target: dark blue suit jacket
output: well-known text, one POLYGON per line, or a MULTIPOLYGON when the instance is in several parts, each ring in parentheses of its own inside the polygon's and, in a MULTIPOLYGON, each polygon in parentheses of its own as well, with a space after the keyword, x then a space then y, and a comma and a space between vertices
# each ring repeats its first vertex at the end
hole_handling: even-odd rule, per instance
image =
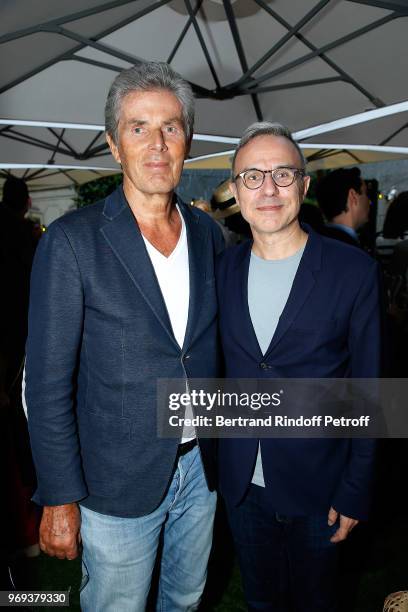
MULTIPOLYGON (((252 241, 233 247, 221 254, 217 267, 217 285, 222 343, 225 357, 226 377, 231 378, 340 378, 344 377, 367 378, 380 376, 381 346, 378 271, 376 263, 364 253, 352 247, 322 236, 307 228, 309 236, 288 300, 266 354, 262 355, 250 318, 247 292, 249 263, 252 241)), ((369 491, 372 478, 374 442, 370 440, 349 439, 261 439, 261 449, 266 489, 272 509, 290 516, 326 513, 331 505, 342 514, 359 519, 366 518, 369 505, 369 491)), ((219 469, 221 490, 229 503, 238 504, 243 497, 251 480, 257 453, 258 439, 224 439, 219 442, 219 469)))
POLYGON ((186 224, 189 253, 190 281, 190 304, 184 345, 181 350, 175 339, 162 295, 140 231, 120 187, 104 201, 62 217, 52 224, 40 243, 35 259, 32 277, 26 369, 26 394, 31 442, 38 478, 38 489, 33 499, 43 505, 56 505, 81 500, 84 505, 99 512, 120 516, 139 516, 149 513, 160 503, 172 474, 179 439, 159 439, 156 430, 156 381, 162 378, 209 377, 218 376, 217 311, 214 272, 214 257, 223 248, 221 232, 208 215, 178 202, 186 224))

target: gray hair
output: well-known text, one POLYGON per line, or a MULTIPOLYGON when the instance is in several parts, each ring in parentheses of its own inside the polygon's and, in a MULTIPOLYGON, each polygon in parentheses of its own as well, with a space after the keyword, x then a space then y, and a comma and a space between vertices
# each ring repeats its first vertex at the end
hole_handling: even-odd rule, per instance
POLYGON ((135 91, 150 91, 164 89, 174 94, 181 104, 186 139, 188 143, 192 137, 194 121, 194 96, 190 84, 186 81, 165 62, 150 62, 143 62, 120 72, 111 85, 105 107, 105 129, 117 145, 117 133, 121 103, 124 97, 128 94, 135 91))
POLYGON ((294 140, 290 131, 287 127, 277 122, 264 121, 262 122, 256 122, 250 125, 244 132, 238 144, 233 156, 232 163, 232 181, 234 181, 235 170, 234 172, 236 158, 239 151, 250 141, 257 137, 266 135, 283 137, 290 141, 293 144, 297 151, 301 160, 302 170, 304 170, 306 166, 306 160, 298 143, 294 140))

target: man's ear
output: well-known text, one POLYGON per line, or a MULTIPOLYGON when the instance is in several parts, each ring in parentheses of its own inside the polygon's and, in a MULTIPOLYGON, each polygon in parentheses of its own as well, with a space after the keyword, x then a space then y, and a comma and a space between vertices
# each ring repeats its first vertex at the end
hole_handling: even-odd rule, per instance
POLYGON ((117 163, 121 164, 121 161, 117 145, 114 142, 111 136, 107 133, 106 134, 106 140, 109 146, 111 152, 114 158, 117 163))
POLYGON ((188 158, 190 151, 192 142, 192 138, 193 136, 192 134, 186 143, 186 147, 184 159, 186 160, 188 158))
POLYGON ((348 194, 346 210, 347 211, 353 208, 358 204, 359 200, 359 195, 357 191, 353 188, 350 188, 348 194))
POLYGON ((356 190, 351 187, 350 188, 347 197, 347 201, 346 205, 345 212, 354 211, 359 201, 358 197, 359 195, 356 190))
POLYGON ((307 175, 305 175, 303 181, 303 199, 306 197, 310 184, 311 177, 307 175))
POLYGON ((238 204, 238 191, 236 185, 237 184, 233 181, 230 181, 228 186, 236 201, 238 204))

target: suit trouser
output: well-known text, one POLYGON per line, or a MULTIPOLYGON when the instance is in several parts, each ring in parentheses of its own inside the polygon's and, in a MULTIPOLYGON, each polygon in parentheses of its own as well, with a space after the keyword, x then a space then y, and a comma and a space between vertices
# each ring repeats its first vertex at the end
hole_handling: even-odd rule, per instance
POLYGON ((288 517, 277 513, 271 509, 263 487, 251 485, 245 498, 241 504, 235 507, 227 504, 227 513, 238 557, 247 604, 250 611, 279 612, 333 612, 337 609, 335 584, 336 580, 337 556, 336 545, 330 542, 330 538, 337 529, 337 525, 329 527, 327 523, 327 515, 302 517, 288 517))
POLYGON ((216 501, 216 493, 208 490, 199 451, 197 447, 178 459, 178 464, 166 496, 158 508, 148 515, 136 518, 125 518, 103 515, 81 507, 82 524, 81 529, 83 545, 83 580, 81 592, 81 609, 85 612, 144 612, 161 536, 162 547, 158 593, 156 610, 166 612, 184 612, 197 610, 205 583, 208 559, 212 540, 212 532, 216 501))

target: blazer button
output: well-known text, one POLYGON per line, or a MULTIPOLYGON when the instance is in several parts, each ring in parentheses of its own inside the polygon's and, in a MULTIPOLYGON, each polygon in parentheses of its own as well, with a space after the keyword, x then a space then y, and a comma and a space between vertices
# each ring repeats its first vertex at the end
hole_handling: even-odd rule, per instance
POLYGON ((263 362, 261 362, 260 365, 261 369, 265 370, 269 369, 269 367, 267 363, 263 362))
POLYGON ((187 355, 183 355, 182 359, 184 360, 182 361, 185 361, 190 358, 190 355, 186 354, 187 355))

